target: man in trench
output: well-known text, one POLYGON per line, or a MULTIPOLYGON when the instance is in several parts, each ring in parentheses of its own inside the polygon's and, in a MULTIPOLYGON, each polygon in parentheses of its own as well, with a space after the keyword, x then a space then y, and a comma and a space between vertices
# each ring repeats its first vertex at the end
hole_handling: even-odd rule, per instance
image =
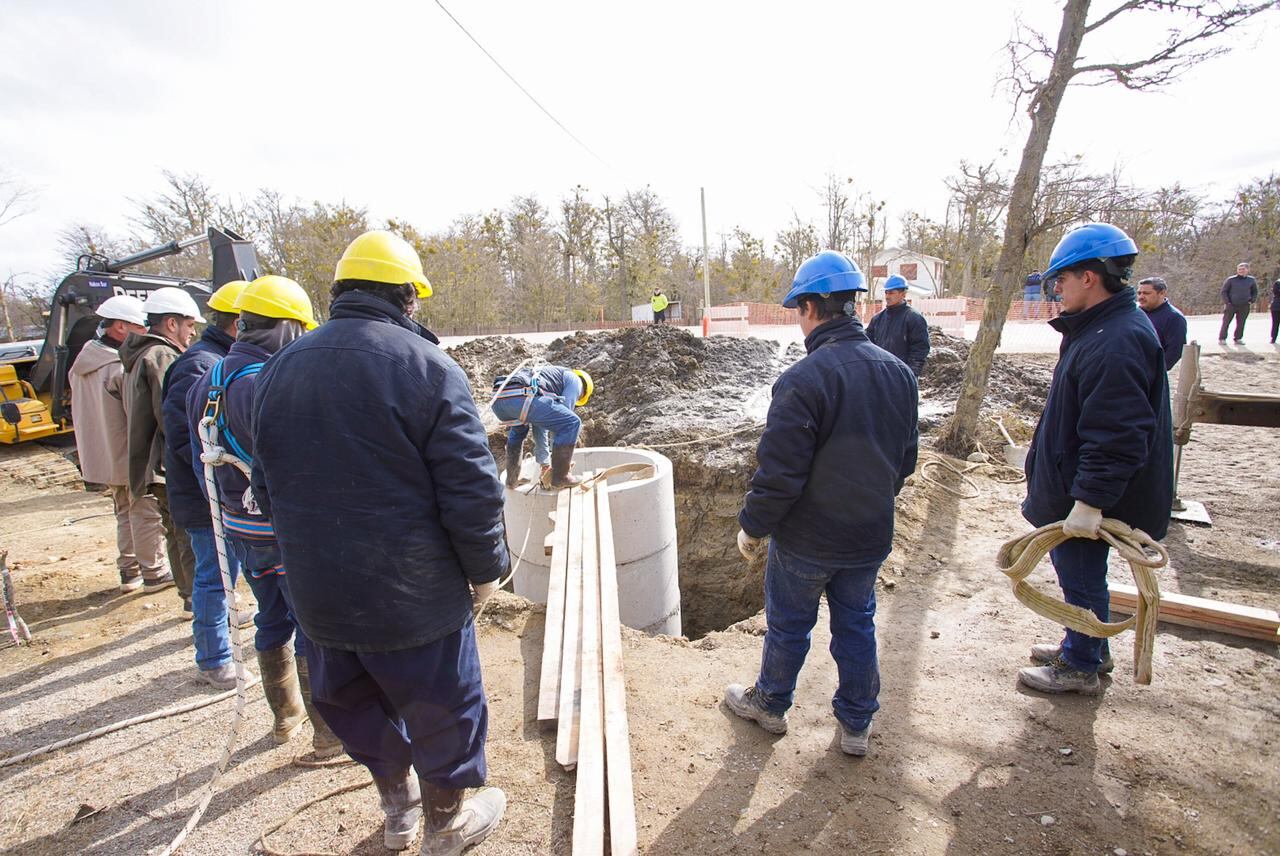
POLYGON ((905 363, 870 342, 855 314, 855 293, 866 290, 862 271, 842 253, 825 250, 801 264, 782 306, 796 309, 808 354, 778 378, 757 455, 758 465, 740 516, 739 550, 752 563, 770 535, 764 579, 766 630, 760 671, 753 685, 731 684, 724 697, 729 710, 774 734, 786 733, 797 677, 807 654, 824 592, 830 611, 832 653, 840 679, 832 701, 843 752, 857 757, 867 754, 873 714, 878 710, 879 677, 874 626, 876 577, 892 546, 895 497, 917 464, 917 381, 905 363))

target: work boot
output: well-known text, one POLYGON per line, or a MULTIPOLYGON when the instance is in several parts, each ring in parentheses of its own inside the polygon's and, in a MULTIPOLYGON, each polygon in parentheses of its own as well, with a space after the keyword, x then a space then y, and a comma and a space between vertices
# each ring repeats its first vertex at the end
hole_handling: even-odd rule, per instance
POLYGON ((1088 695, 1098 695, 1101 691, 1101 685, 1097 673, 1075 670, 1059 656, 1047 665, 1032 667, 1025 667, 1019 670, 1018 680, 1021 684, 1037 691, 1056 694, 1073 692, 1088 695))
POLYGON ((461 789, 440 788, 424 781, 421 785, 425 815, 425 820, 421 856, 456 856, 468 847, 480 842, 494 830, 502 819, 506 805, 505 793, 497 787, 482 788, 472 797, 463 801, 461 789))
POLYGON ((316 709, 313 702, 309 677, 309 665, 307 658, 296 659, 296 669, 302 698, 307 715, 313 727, 313 736, 312 740, 314 759, 318 761, 330 759, 341 755, 344 750, 341 740, 333 732, 316 709))
POLYGON ((152 593, 161 591, 177 584, 171 572, 166 572, 164 575, 150 580, 144 578, 142 586, 144 593, 152 593))
POLYGON ((144 581, 140 573, 133 576, 121 576, 120 593, 131 593, 136 591, 144 586, 144 581))
POLYGON ((575 486, 581 484, 581 480, 570 473, 574 449, 572 445, 552 446, 551 457, 551 488, 556 489, 575 486))
POLYGON ((401 776, 384 778, 374 775, 373 780, 379 792, 381 806, 385 815, 384 836, 384 846, 391 850, 403 850, 411 844, 417 833, 418 824, 422 817, 422 798, 419 782, 410 769, 406 770, 401 776))
POLYGON ((516 443, 508 442, 505 451, 505 483, 508 488, 513 490, 517 487, 522 459, 522 451, 523 441, 516 443))
POLYGON ((740 717, 755 722, 767 732, 780 735, 786 733, 788 726, 786 714, 776 714, 769 711, 764 707, 760 699, 756 686, 746 687, 740 684, 731 684, 725 690, 725 702, 731 711, 740 717))
POLYGON ((220 690, 228 690, 236 688, 236 679, 234 663, 228 663, 211 669, 198 669, 200 679, 220 690))
POLYGON ((272 736, 277 744, 287 743, 306 719, 306 711, 303 705, 292 646, 286 645, 266 651, 258 651, 257 655, 264 693, 274 717, 272 736))
MULTIPOLYGON (((1030 657, 1031 662, 1040 665, 1046 665, 1050 664, 1061 656, 1062 650, 1061 644, 1038 644, 1031 646, 1030 657)), ((1101 664, 1098 670, 1098 675, 1111 673, 1114 669, 1114 662, 1109 653, 1109 649, 1104 646, 1101 664)))
POLYGON ((852 756, 861 757, 867 755, 871 728, 870 722, 864 729, 854 731, 840 722, 840 744, 842 752, 852 756))

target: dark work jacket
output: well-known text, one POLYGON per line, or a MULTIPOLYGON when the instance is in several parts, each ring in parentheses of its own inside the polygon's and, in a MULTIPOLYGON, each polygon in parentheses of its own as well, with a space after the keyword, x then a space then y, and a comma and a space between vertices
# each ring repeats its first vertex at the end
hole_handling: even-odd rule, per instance
POLYGON ((199 436, 191 432, 187 419, 186 404, 188 391, 217 361, 226 355, 234 340, 230 335, 213 325, 206 327, 199 339, 178 357, 167 373, 164 384, 162 409, 165 443, 165 466, 170 514, 176 525, 186 529, 211 527, 209 507, 200 484, 195 478, 192 466, 192 456, 198 459, 200 450, 199 436))
POLYGON ((806 338, 807 356, 785 371, 775 384, 766 424, 757 451, 758 468, 738 519, 742 529, 753 538, 771 535, 785 550, 816 560, 831 559, 867 561, 882 559, 891 549, 894 526, 894 498, 917 463, 917 382, 905 364, 869 341, 858 319, 843 318, 822 324, 806 338))
POLYGON ((1172 439, 1169 395, 1162 350, 1152 327, 1135 304, 1134 290, 1127 288, 1103 302, 1081 312, 1062 315, 1048 323, 1064 335, 1047 401, 1026 459, 1027 496, 1022 505, 1023 516, 1036 527, 1065 519, 1077 499, 1102 510, 1104 515, 1143 530, 1158 540, 1166 535, 1172 499, 1172 439))
POLYGON ((510 566, 503 525, 503 489, 465 373, 438 346, 436 337, 378 297, 354 290, 333 300, 328 322, 275 354, 258 377, 253 420, 253 490, 262 512, 272 520, 288 571, 294 612, 307 636, 321 645, 349 651, 384 652, 426 645, 461 629, 471 620, 470 583, 497 581, 510 566))
POLYGON ((918 378, 930 351, 929 331, 925 318, 907 304, 903 303, 883 310, 872 319, 866 329, 866 334, 874 344, 888 351, 907 365, 918 378))
MULTIPOLYGON (((222 405, 228 428, 251 461, 253 456, 252 412, 257 375, 249 374, 239 378, 225 388, 222 405)), ((213 468, 222 505, 237 513, 245 513, 242 497, 250 483, 235 465, 223 465, 213 468)), ((236 341, 223 361, 223 384, 236 371, 250 364, 268 361, 271 355, 265 348, 247 342, 236 341)), ((198 424, 203 418, 212 384, 211 370, 191 386, 186 403, 187 418, 192 437, 197 437, 198 424)), ((203 467, 198 461, 193 465, 202 494, 204 490, 203 467)), ((229 451, 233 451, 225 435, 219 434, 219 445, 229 451)))
POLYGON ((1272 284, 1272 293, 1270 305, 1270 309, 1273 311, 1280 311, 1280 280, 1278 280, 1272 284))
POLYGON ((1251 303, 1257 299, 1257 285, 1255 277, 1234 275, 1225 280, 1220 292, 1224 304, 1230 304, 1251 303))
POLYGON ((1187 322, 1184 315, 1166 300, 1162 305, 1149 312, 1144 312, 1155 330, 1164 355, 1166 370, 1172 369, 1181 358, 1187 335, 1187 322))

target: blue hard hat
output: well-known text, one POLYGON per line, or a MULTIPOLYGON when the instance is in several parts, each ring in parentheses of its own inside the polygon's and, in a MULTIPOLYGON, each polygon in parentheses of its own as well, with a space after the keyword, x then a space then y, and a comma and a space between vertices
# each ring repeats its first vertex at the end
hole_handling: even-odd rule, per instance
POLYGON ((781 304, 786 308, 796 308, 798 297, 807 294, 826 296, 837 292, 856 291, 866 291, 865 278, 855 262, 843 253, 832 250, 825 250, 803 261, 797 270, 791 288, 781 304))
POLYGON ((909 287, 906 279, 900 275, 895 274, 888 277, 885 282, 883 287, 883 291, 898 290, 905 290, 909 287))
POLYGON ((1046 280, 1056 277, 1062 270, 1078 263, 1094 259, 1098 260, 1138 254, 1138 249, 1134 241, 1122 230, 1114 225, 1102 223, 1089 223, 1070 231, 1062 238, 1053 251, 1048 267, 1041 277, 1046 280))

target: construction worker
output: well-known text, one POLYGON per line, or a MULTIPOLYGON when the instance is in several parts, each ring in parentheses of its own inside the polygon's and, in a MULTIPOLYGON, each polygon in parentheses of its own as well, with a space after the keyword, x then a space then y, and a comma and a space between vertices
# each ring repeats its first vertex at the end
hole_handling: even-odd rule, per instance
MULTIPOLYGON (((307 717, 313 722, 313 759, 322 760, 341 754, 341 744, 312 706, 305 637, 295 626, 287 582, 288 578, 271 520, 253 503, 248 480, 233 464, 213 468, 223 524, 230 550, 242 568, 259 605, 256 622, 255 647, 265 695, 274 718, 272 736, 276 743, 288 742, 307 717)), ((215 419, 218 445, 250 465, 254 454, 251 417, 257 377, 264 364, 283 347, 317 326, 309 297, 300 285, 286 277, 267 275, 244 287, 236 302, 238 336, 225 358, 219 361, 191 387, 185 405, 185 419, 198 439, 200 422, 208 415, 215 419)), ((202 492, 206 485, 203 464, 197 454, 190 471, 198 475, 202 492)), ((229 674, 234 686, 234 669, 228 647, 221 665, 229 674)), ((209 597, 223 597, 220 577, 209 597)))
POLYGON ((273 357, 259 374, 254 417, 253 491, 262 511, 275 525, 297 620, 307 636, 314 704, 353 758, 371 770, 385 816, 384 845, 394 850, 409 846, 425 813, 422 853, 456 853, 487 836, 499 823, 507 802, 501 789, 487 788, 464 800, 464 790, 485 783, 488 716, 471 610, 493 592, 510 565, 503 525, 503 491, 465 372, 438 347, 438 338, 413 320, 418 301, 433 293, 417 254, 406 241, 387 231, 370 231, 353 240, 337 263, 328 322, 273 357))
POLYGON ((666 311, 669 305, 669 300, 660 287, 654 287, 651 299, 651 308, 653 312, 654 320, 654 325, 665 323, 666 315, 666 311))
POLYGON ((119 351, 125 374, 124 395, 128 424, 129 486, 134 498, 150 494, 156 498, 165 534, 170 572, 154 581, 144 580, 143 591, 156 591, 176 584, 186 612, 192 611, 191 598, 195 561, 186 533, 175 526, 170 517, 164 467, 163 389, 166 372, 193 340, 197 323, 205 323, 194 300, 180 287, 163 287, 151 292, 144 303, 147 325, 146 333, 131 333, 119 351))
POLYGON ((866 335, 874 344, 888 351, 907 365, 918 379, 930 351, 930 343, 928 325, 924 317, 906 302, 908 284, 904 277, 895 274, 887 278, 883 288, 885 308, 875 315, 866 328, 866 335))
MULTIPOLYGON (((1128 284, 1138 247, 1120 228, 1095 222, 1070 231, 1054 249, 1045 277, 1055 277, 1063 314, 1048 323, 1064 337, 1049 394, 1026 458, 1027 495, 1022 507, 1023 516, 1036 527, 1063 521, 1062 529, 1070 538, 1050 553, 1066 602, 1089 610, 1105 622, 1109 617, 1109 595, 1106 581, 1109 546, 1098 537, 1103 517, 1117 519, 1158 539, 1166 534, 1172 497, 1172 439, 1169 396, 1161 346, 1150 323, 1135 304, 1134 290, 1128 284)), ((1037 666, 1020 669, 1019 681, 1027 687, 1049 693, 1075 692, 1095 695, 1100 689, 1098 672, 1109 672, 1113 665, 1102 640, 1068 629, 1061 643, 1033 646, 1030 657, 1037 666)))
POLYGON ((524 439, 533 430, 535 459, 544 468, 550 467, 549 484, 553 489, 579 484, 581 480, 571 474, 572 458, 582 423, 574 408, 586 405, 594 392, 593 380, 585 370, 557 366, 546 366, 535 370, 524 369, 510 376, 495 378, 494 391, 497 395, 492 406, 493 413, 510 426, 507 437, 505 484, 510 489, 517 487, 524 439))
POLYGON ((76 431, 75 440, 82 474, 86 483, 104 485, 110 490, 116 521, 117 558, 121 593, 134 592, 148 581, 154 586, 169 573, 164 563, 163 534, 158 505, 153 495, 134 496, 129 490, 126 410, 123 399, 123 368, 118 351, 130 333, 146 333, 143 302, 126 294, 110 297, 95 310, 101 319, 94 338, 84 345, 69 372, 76 431))
POLYGON ((1181 358, 1187 335, 1187 322, 1185 317, 1168 299, 1167 284, 1162 277, 1154 276, 1140 280, 1137 289, 1137 302, 1154 328, 1164 353, 1166 370, 1171 370, 1181 358))
POLYGON ((805 660, 821 597, 826 594, 831 616, 831 650, 840 677, 833 704, 842 751, 855 756, 866 755, 879 688, 874 622, 876 573, 892 547, 895 496, 916 466, 918 385, 907 366, 870 342, 855 314, 855 294, 866 290, 858 265, 841 253, 827 250, 802 262, 782 306, 796 309, 808 355, 783 373, 775 384, 766 425, 757 450, 758 467, 739 517, 738 548, 750 563, 757 559, 770 535, 764 581, 766 629, 760 671, 754 685, 731 684, 724 699, 731 711, 775 734, 785 733, 798 673, 805 660))
MULTIPOLYGON (((207 301, 208 323, 198 340, 180 355, 167 372, 162 390, 162 413, 166 491, 171 521, 185 533, 191 546, 195 565, 192 586, 192 629, 198 678, 220 689, 233 689, 236 677, 231 663, 228 618, 208 503, 192 470, 193 445, 186 414, 186 395, 191 386, 225 355, 233 343, 238 314, 234 308, 236 300, 247 284, 244 280, 225 283, 207 301)), ((234 618, 240 626, 252 618, 238 615, 234 618)), ((199 438, 194 442, 195 458, 199 458, 199 438)))

